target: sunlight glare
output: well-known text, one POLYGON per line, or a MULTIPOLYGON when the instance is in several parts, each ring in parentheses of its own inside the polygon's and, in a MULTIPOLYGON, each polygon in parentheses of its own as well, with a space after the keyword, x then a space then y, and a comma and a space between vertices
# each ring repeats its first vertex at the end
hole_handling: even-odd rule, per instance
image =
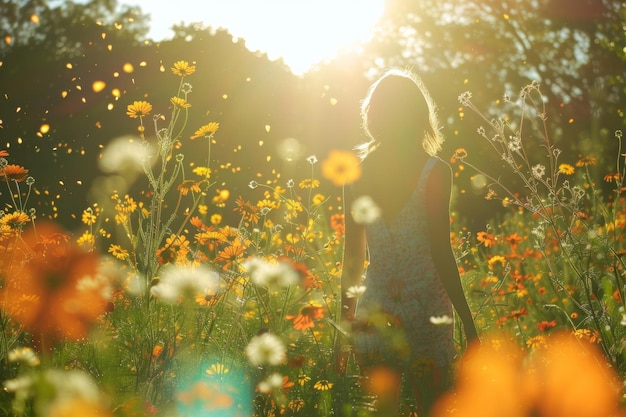
POLYGON ((248 50, 266 52, 270 60, 282 58, 295 74, 302 74, 310 69, 312 65, 333 57, 342 49, 349 47, 359 41, 367 41, 371 36, 371 30, 381 17, 384 10, 384 0, 217 0, 207 0, 200 5, 196 0, 178 0, 174 2, 151 0, 123 0, 119 3, 138 5, 151 17, 149 36, 158 41, 171 38, 174 34, 170 29, 172 25, 184 22, 188 24, 200 22, 207 27, 227 29, 234 37, 244 39, 248 50))

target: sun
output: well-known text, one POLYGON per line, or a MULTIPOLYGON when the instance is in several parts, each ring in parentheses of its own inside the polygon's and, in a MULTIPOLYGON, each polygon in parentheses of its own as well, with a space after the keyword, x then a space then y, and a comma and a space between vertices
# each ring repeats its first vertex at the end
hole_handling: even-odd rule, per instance
POLYGON ((189 23, 200 22, 207 26, 227 29, 234 37, 244 39, 249 50, 265 52, 271 60, 282 58, 295 74, 303 74, 315 64, 327 58, 332 58, 339 51, 359 41, 366 41, 371 37, 372 29, 384 12, 384 0, 206 0, 202 2, 195 0, 160 1, 156 0, 124 0, 124 3, 138 5, 151 16, 151 27, 150 36, 158 40, 174 35, 169 30, 173 24, 182 22, 189 23))
POLYGON ((294 73, 301 74, 307 71, 313 65, 327 58, 331 58, 343 48, 348 47, 358 41, 366 41, 371 37, 372 29, 383 13, 384 0, 307 0, 259 1, 243 2, 251 8, 249 12, 239 16, 231 24, 231 33, 244 39, 249 49, 266 51, 270 60, 282 57, 294 73))

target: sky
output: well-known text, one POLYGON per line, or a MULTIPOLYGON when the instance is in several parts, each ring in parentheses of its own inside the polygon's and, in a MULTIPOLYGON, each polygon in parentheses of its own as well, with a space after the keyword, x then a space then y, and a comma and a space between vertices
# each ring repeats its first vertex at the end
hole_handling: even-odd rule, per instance
POLYGON ((121 4, 136 5, 151 16, 149 36, 156 40, 171 38, 174 33, 169 29, 172 25, 183 22, 188 23, 202 22, 205 26, 226 28, 233 36, 245 39, 247 47, 253 51, 259 50, 267 53, 269 58, 273 60, 281 57, 294 73, 303 74, 310 66, 327 58, 332 58, 340 49, 360 40, 367 40, 371 35, 371 29, 382 14, 384 0, 170 0, 117 0, 121 4))

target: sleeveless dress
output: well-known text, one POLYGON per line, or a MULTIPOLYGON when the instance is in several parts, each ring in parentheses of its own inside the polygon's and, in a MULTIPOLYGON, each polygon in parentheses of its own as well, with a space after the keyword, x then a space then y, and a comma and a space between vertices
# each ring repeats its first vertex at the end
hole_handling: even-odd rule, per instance
POLYGON ((406 367, 442 367, 448 365, 456 354, 453 338, 453 325, 435 325, 430 322, 430 317, 443 316, 453 317, 452 304, 438 276, 431 254, 427 219, 425 190, 428 177, 438 159, 432 156, 426 162, 419 178, 418 184, 411 197, 389 225, 382 217, 366 227, 366 232, 369 255, 369 262, 364 283, 366 291, 359 300, 353 330, 353 345, 361 359, 373 363, 383 363, 406 367))

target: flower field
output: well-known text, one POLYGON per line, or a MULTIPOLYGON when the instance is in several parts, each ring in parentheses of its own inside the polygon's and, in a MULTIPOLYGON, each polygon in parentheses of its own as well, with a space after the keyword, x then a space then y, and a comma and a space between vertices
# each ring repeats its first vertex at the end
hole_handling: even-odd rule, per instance
MULTIPOLYGON (((203 126, 187 126, 187 115, 194 109, 191 80, 197 67, 180 60, 170 66, 174 89, 166 115, 155 114, 156 103, 142 100, 127 103, 126 115, 137 122, 137 135, 115 140, 102 149, 98 164, 103 177, 100 199, 74 213, 82 222, 81 230, 66 231, 50 220, 38 218, 31 202, 38 198, 27 164, 12 158, 10 151, 0 150, 0 181, 6 189, 0 220, 0 376, 4 389, 0 396, 0 413, 15 416, 366 416, 375 415, 375 399, 390 376, 383 371, 367 380, 351 359, 345 376, 335 373, 333 343, 338 334, 350 334, 349 326, 338 322, 339 277, 342 269, 343 219, 351 210, 342 206, 342 186, 359 178, 359 161, 352 152, 337 150, 326 156, 309 155, 301 179, 284 178, 277 172, 272 180, 249 179, 248 189, 231 192, 225 177, 242 174, 212 159, 211 147, 220 141, 220 123, 208 119, 203 126), (191 144, 202 149, 203 164, 189 162, 191 144)), ((621 149, 622 132, 614 132, 620 147, 612 172, 598 172, 593 154, 570 159, 553 144, 538 85, 523 88, 519 98, 507 100, 512 115, 492 120, 473 106, 469 92, 460 97, 461 104, 484 121, 477 134, 512 175, 511 183, 474 160, 472 150, 459 149, 449 157, 456 176, 470 176, 494 206, 505 206, 505 214, 476 234, 465 228, 459 215, 453 215, 451 236, 465 288, 483 344, 469 347, 456 330, 459 359, 455 391, 441 400, 434 413, 438 416, 625 416, 620 407, 626 370, 625 249, 626 204, 622 195, 626 161, 621 149)), ((419 410, 408 396, 402 399, 403 416, 419 416, 419 410)), ((363 200, 354 215, 367 219, 379 214, 363 200)), ((431 318, 440 326, 456 325, 450 318, 431 318)), ((357 299, 364 289, 357 286, 348 292, 357 299)))

